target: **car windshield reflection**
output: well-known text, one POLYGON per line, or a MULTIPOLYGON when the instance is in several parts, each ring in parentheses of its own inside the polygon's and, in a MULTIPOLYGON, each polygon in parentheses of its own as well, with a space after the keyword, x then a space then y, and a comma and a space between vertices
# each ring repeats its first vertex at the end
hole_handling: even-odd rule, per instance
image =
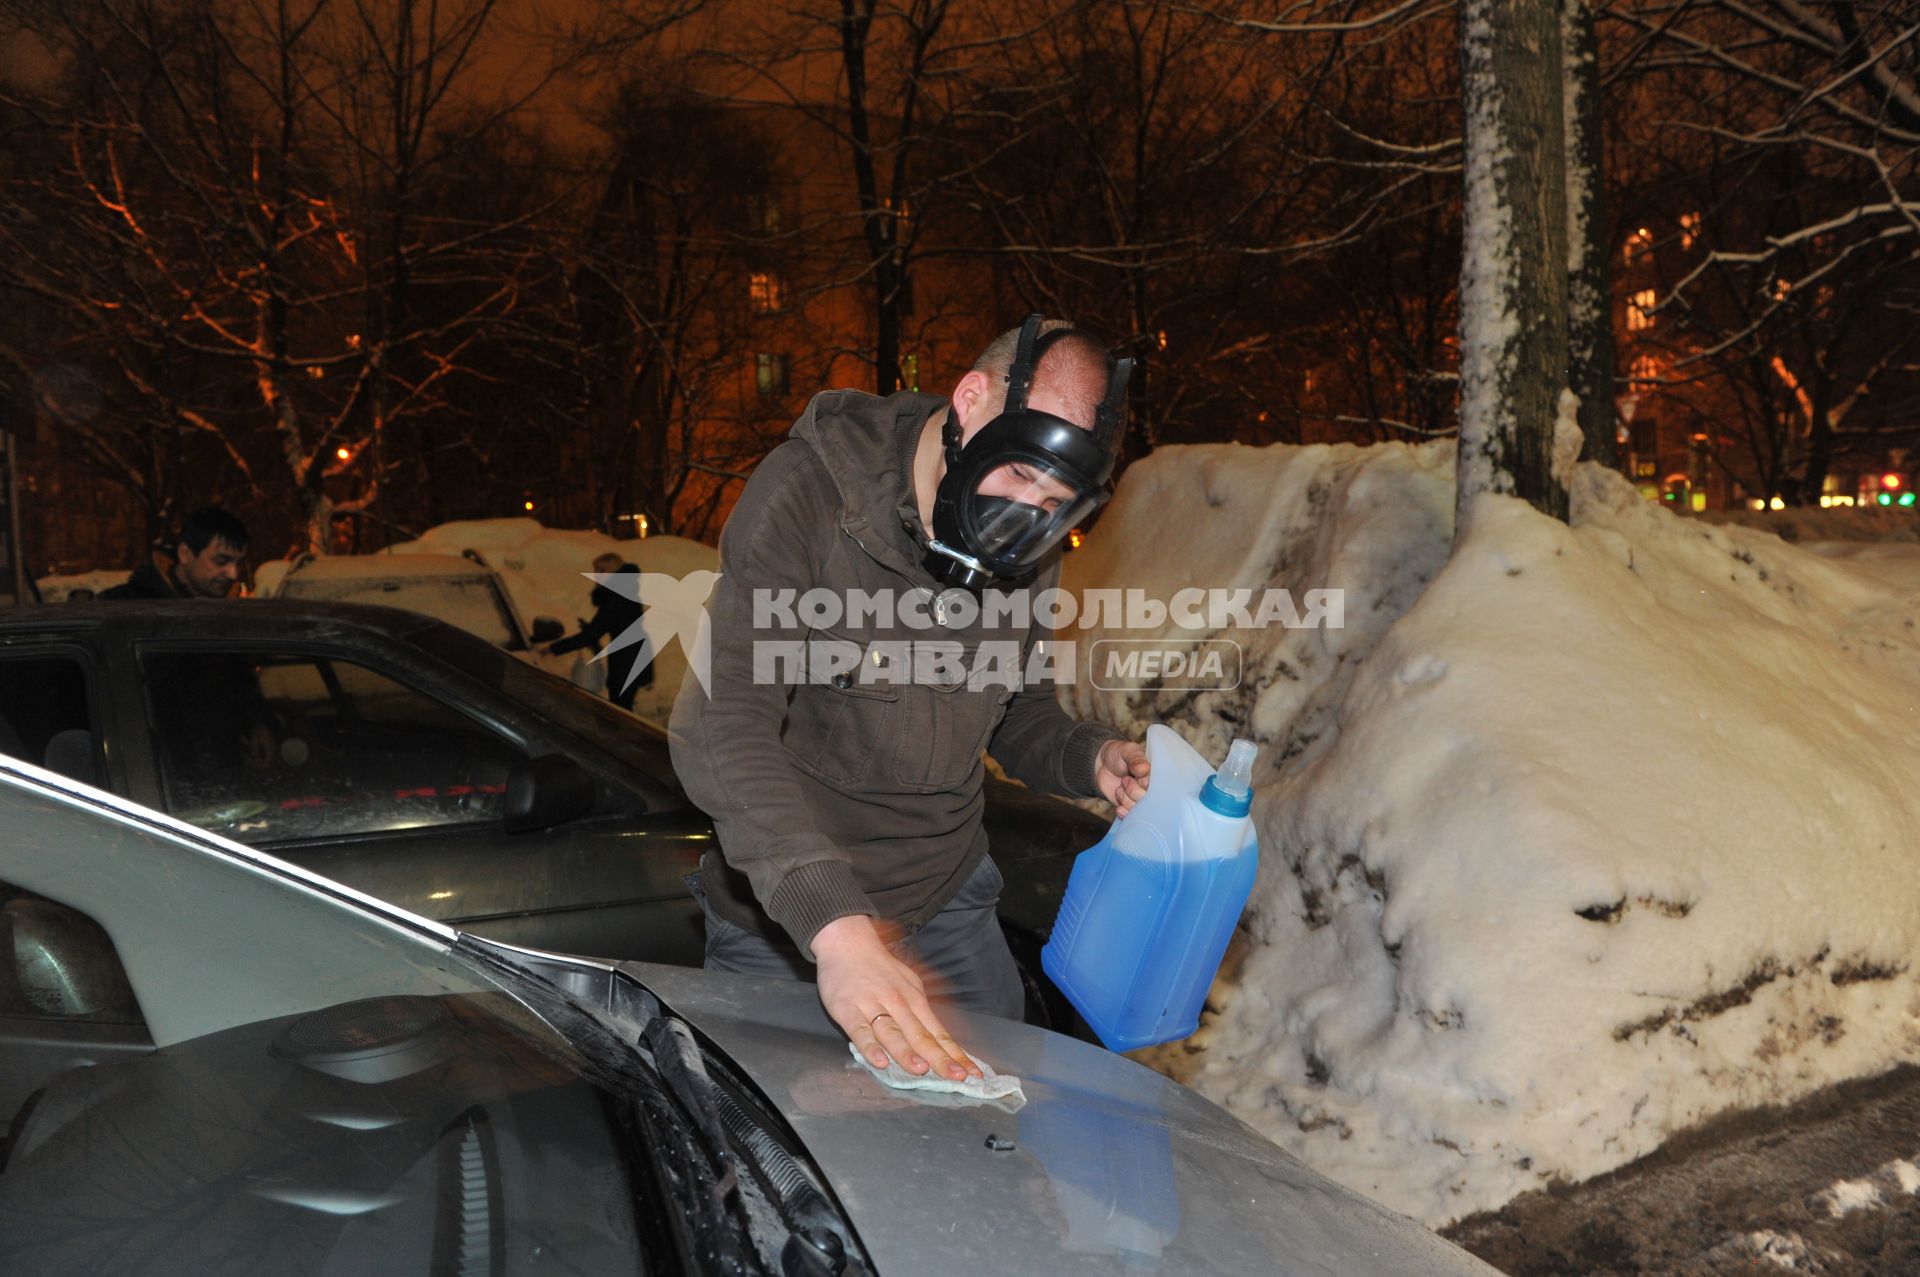
POLYGON ((8 1272, 494 1272, 502 1255, 555 1257, 577 1272, 640 1272, 647 1252, 674 1245, 634 1205, 661 1194, 643 1153, 653 1142, 637 1099, 653 1083, 646 1058, 540 980, 500 960, 472 960, 440 937, 354 904, 338 890, 266 861, 250 863, 195 834, 148 825, 87 801, 22 785, 19 772, 0 770, 0 964, 0 1252, 8 1272))

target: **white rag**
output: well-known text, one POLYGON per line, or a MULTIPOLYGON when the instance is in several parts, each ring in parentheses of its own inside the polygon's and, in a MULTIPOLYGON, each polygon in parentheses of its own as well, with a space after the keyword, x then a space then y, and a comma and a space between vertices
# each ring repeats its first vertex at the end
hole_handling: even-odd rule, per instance
POLYGON ((1026 1098, 1019 1077, 997 1074, 990 1065, 976 1057, 975 1062, 981 1070, 983 1076, 955 1083, 932 1070, 923 1075, 912 1074, 891 1059, 884 1069, 875 1069, 856 1046, 849 1042, 850 1053, 866 1071, 890 1088, 952 1094, 985 1101, 992 1101, 1011 1097, 1024 1104, 1026 1098))

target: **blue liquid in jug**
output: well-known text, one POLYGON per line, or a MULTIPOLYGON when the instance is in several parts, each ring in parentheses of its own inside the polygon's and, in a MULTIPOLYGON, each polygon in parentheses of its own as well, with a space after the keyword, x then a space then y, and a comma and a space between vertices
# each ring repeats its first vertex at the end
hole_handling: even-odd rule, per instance
POLYGON ((1184 1038, 1196 1030, 1205 999, 1251 890, 1257 866, 1257 849, 1249 820, 1224 818, 1206 809, 1199 797, 1200 781, 1213 774, 1184 741, 1157 739, 1155 733, 1171 730, 1155 726, 1148 734, 1153 766, 1149 797, 1076 859, 1050 940, 1042 951, 1042 968, 1111 1050, 1122 1051, 1184 1038))

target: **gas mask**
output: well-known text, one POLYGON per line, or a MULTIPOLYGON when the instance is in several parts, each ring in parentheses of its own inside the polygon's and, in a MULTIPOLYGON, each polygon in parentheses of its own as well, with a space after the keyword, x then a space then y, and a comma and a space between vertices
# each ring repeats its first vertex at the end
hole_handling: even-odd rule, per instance
POLYGON ((962 446, 962 430, 951 411, 943 429, 946 468, 934 502, 933 534, 925 564, 938 581, 976 592, 992 583, 1013 584, 1030 577, 1071 531, 1109 499, 1108 486, 1119 446, 1132 359, 1113 363, 1104 399, 1096 409, 1094 429, 1088 431, 1065 419, 1027 405, 1035 367, 1052 343, 1078 330, 1062 328, 1039 334, 1042 316, 1034 314, 1023 325, 1011 367, 1003 410, 962 446))

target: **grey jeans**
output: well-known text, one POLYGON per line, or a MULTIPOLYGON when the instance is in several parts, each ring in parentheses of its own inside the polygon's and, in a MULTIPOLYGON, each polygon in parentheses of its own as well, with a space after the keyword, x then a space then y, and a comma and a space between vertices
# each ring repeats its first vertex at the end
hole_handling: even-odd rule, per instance
MULTIPOLYGON (((911 961, 928 979, 933 1002, 1016 1020, 1022 1018, 1025 998, 1019 973, 995 912, 1004 880, 988 855, 938 914, 891 946, 896 955, 911 961)), ((790 942, 760 937, 723 919, 713 911, 695 873, 686 880, 702 908, 705 921, 705 969, 812 982, 815 969, 790 942)))

